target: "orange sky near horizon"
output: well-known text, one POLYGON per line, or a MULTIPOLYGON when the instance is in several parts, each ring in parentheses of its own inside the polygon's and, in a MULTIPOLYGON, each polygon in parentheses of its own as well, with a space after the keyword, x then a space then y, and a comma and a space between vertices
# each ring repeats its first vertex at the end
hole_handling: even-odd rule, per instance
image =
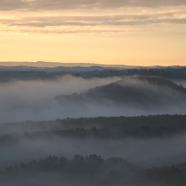
POLYGON ((176 0, 168 1, 152 0, 151 2, 144 0, 129 1, 123 0, 108 1, 100 0, 96 0, 92 1, 88 0, 83 1, 63 0, 21 0, 11 1, 1 0, 0 5, 0 61, 29 61, 33 62, 40 61, 44 61, 70 63, 87 63, 123 65, 147 66, 160 65, 164 66, 175 65, 186 65, 186 2, 182 0, 178 2, 176 0))

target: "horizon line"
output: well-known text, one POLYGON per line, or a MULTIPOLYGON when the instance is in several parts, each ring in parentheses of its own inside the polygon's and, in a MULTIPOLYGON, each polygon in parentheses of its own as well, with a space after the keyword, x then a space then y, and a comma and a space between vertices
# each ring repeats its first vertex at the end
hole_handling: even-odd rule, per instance
POLYGON ((85 64, 100 66, 98 65, 105 66, 123 66, 138 67, 176 67, 174 66, 181 67, 185 67, 186 65, 176 65, 178 64, 172 65, 158 65, 160 64, 154 65, 134 65, 130 64, 132 65, 120 64, 107 64, 99 63, 83 62, 59 62, 43 61, 0 61, 0 63, 32 63, 36 64, 41 63, 46 63, 50 64, 48 63, 53 64, 51 63, 55 64, 53 63, 66 64, 83 64, 87 65, 85 64))

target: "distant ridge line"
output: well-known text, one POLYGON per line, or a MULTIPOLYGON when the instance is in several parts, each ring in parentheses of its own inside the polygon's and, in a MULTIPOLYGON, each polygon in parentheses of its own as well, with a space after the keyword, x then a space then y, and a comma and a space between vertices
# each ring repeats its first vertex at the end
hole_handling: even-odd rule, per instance
POLYGON ((20 62, 12 61, 6 61, 4 62, 0 62, 0 66, 20 66, 37 67, 46 67, 50 68, 59 67, 92 67, 97 66, 107 68, 119 68, 123 69, 136 68, 166 68, 171 67, 176 68, 185 67, 183 66, 176 65, 172 66, 162 66, 158 65, 154 66, 143 66, 125 65, 112 65, 106 64, 88 63, 69 63, 51 62, 40 61, 34 62, 30 62, 24 61, 20 62))

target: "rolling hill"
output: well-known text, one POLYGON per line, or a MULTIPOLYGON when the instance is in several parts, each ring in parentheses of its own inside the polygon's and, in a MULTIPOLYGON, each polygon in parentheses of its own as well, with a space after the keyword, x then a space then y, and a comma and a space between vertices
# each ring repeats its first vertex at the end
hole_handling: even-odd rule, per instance
POLYGON ((130 106, 155 107, 164 107, 171 104, 182 105, 186 102, 186 89, 176 84, 171 81, 164 78, 158 77, 138 77, 127 77, 123 79, 116 82, 101 86, 90 89, 88 91, 80 93, 79 94, 75 93, 71 95, 61 95, 56 97, 56 100, 60 101, 62 105, 67 101, 72 103, 73 102, 77 103, 82 104, 89 102, 93 104, 106 105, 111 107, 116 106, 120 107, 128 105, 130 106))

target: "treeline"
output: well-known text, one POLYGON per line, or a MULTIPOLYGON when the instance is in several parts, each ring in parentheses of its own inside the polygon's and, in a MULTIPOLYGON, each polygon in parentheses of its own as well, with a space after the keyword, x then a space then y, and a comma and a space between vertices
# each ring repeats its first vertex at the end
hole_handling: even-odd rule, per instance
MULTIPOLYGON (((59 158, 55 156, 50 156, 44 159, 36 160, 26 163, 22 163, 19 165, 8 167, 0 174, 0 178, 2 176, 6 176, 6 179, 10 177, 15 179, 17 177, 24 177, 32 175, 35 173, 39 175, 40 173, 49 175, 52 174, 56 175, 59 178, 64 178, 60 180, 62 186, 66 182, 72 182, 76 184, 80 184, 80 183, 84 184, 93 185, 110 185, 130 183, 138 183, 144 177, 144 173, 143 169, 139 166, 135 164, 130 163, 126 160, 118 157, 113 157, 106 160, 95 154, 83 157, 84 156, 76 155, 71 159, 68 159, 63 157, 59 158)), ((54 186, 57 181, 57 177, 53 182, 54 186)))
POLYGON ((147 177, 150 181, 159 183, 160 184, 169 185, 167 186, 172 185, 182 186, 186 185, 186 163, 182 163, 184 164, 173 165, 169 166, 165 166, 157 168, 157 167, 149 169, 146 170, 147 173, 147 177))
MULTIPOLYGON (((25 125, 25 129, 33 127, 35 131, 19 132, 19 131, 9 134, 5 134, 0 136, 0 144, 10 144, 19 142, 19 140, 24 139, 34 140, 39 139, 50 139, 55 137, 68 138, 89 139, 87 138, 108 139, 123 139, 131 137, 134 138, 164 138, 173 136, 179 134, 184 134, 186 131, 186 115, 158 115, 156 116, 148 116, 126 117, 108 117, 88 118, 70 119, 70 118, 63 120, 57 119, 59 120, 44 122, 27 122, 25 125), (38 127, 38 131, 36 127, 38 127)), ((8 130, 11 126, 18 129, 24 127, 24 123, 18 124, 19 123, 12 124, 14 123, 2 125, 1 127, 7 127, 8 130)))
MULTIPOLYGON (((92 183, 107 185, 121 184, 130 185, 134 184, 145 185, 165 185, 169 186, 173 185, 177 185, 181 186, 186 184, 186 163, 178 165, 166 166, 155 168, 146 169, 136 164, 130 163, 126 160, 122 158, 118 157, 113 157, 105 160, 101 157, 95 154, 87 156, 75 155, 72 159, 68 159, 63 157, 50 156, 44 159, 34 160, 26 163, 22 163, 18 165, 8 167, 3 171, 1 172, 0 177, 5 175, 8 176, 17 176, 32 175, 32 173, 37 173, 41 172, 46 173, 55 173, 62 176, 66 176, 71 179, 77 178, 81 179, 85 184, 88 180, 92 183)), ((63 181, 60 182, 63 183, 63 181)))
POLYGON ((181 131, 186 130, 186 115, 170 115, 166 114, 168 115, 157 115, 141 116, 127 117, 123 116, 117 117, 106 117, 84 118, 79 118, 75 119, 71 118, 63 119, 58 119, 53 121, 43 122, 31 122, 32 124, 39 125, 43 125, 47 124, 49 128, 50 123, 52 126, 52 130, 59 129, 72 129, 79 128, 90 129, 95 127, 95 128, 99 129, 118 130, 125 129, 132 132, 133 131, 141 130, 148 131, 148 130, 153 131, 157 131, 161 130, 163 132, 168 131, 168 133, 180 132, 181 131))
POLYGON ((170 67, 165 68, 161 69, 157 68, 153 68, 145 69, 147 68, 141 69, 130 69, 127 71, 128 75, 133 75, 135 74, 145 76, 156 76, 163 77, 171 79, 185 79, 186 77, 186 67, 180 67, 176 68, 170 67))
POLYGON ((26 163, 22 163, 19 165, 12 166, 8 167, 4 170, 4 172, 11 173, 15 173, 29 171, 59 171, 65 173, 86 174, 105 173, 109 173, 112 171, 133 171, 134 169, 138 171, 142 169, 138 166, 134 164, 130 163, 126 160, 122 158, 117 157, 113 157, 106 160, 105 160, 100 156, 96 154, 92 154, 88 156, 75 155, 72 159, 68 159, 64 157, 50 156, 46 158, 40 159, 38 161, 34 160, 26 163))
POLYGON ((148 76, 156 76, 163 77, 171 79, 186 79, 186 67, 181 67, 175 68, 171 67, 163 68, 145 68, 125 69, 109 69, 100 67, 96 67, 99 69, 97 69, 93 67, 89 67, 87 70, 82 67, 78 67, 82 69, 82 71, 79 71, 79 68, 76 72, 75 68, 72 70, 61 67, 61 69, 57 68, 50 71, 49 71, 47 67, 45 70, 41 70, 36 68, 29 69, 24 67, 20 67, 20 71, 18 68, 8 70, 8 69, 4 70, 0 70, 0 82, 9 81, 16 79, 17 80, 24 80, 45 79, 52 79, 69 74, 75 76, 81 77, 83 78, 102 77, 123 76, 131 76, 135 75, 148 76))

